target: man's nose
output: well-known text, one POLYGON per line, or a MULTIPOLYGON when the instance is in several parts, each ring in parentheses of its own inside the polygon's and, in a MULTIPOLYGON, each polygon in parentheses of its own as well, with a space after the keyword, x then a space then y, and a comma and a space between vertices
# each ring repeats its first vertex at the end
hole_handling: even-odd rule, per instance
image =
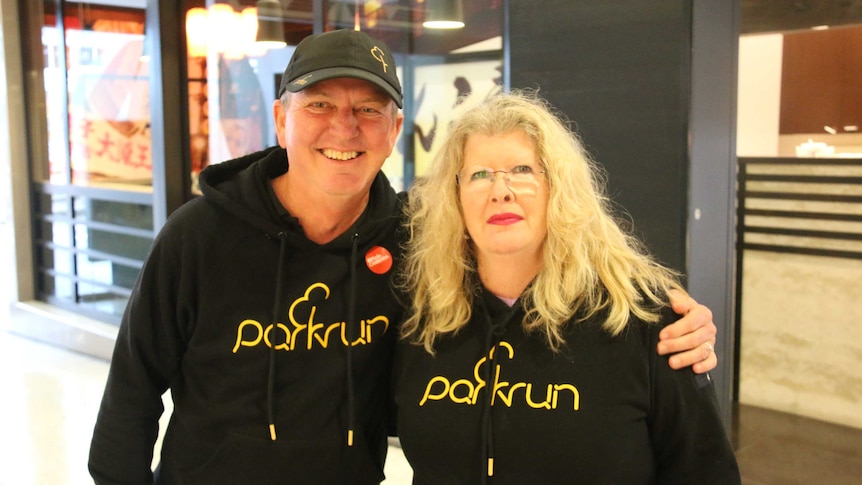
POLYGON ((339 110, 335 117, 333 124, 337 129, 355 133, 358 127, 358 119, 355 112, 352 110, 345 109, 343 110, 339 110))

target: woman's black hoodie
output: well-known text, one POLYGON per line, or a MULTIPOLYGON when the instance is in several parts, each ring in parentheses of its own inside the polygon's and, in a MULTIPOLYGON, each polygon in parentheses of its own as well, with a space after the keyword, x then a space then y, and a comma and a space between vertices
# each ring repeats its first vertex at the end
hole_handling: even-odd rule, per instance
POLYGON ((652 324, 633 318, 621 335, 615 338, 602 328, 605 320, 600 313, 580 322, 577 317, 562 328, 565 344, 556 352, 550 349, 543 334, 524 330, 522 300, 510 307, 483 288, 474 302, 471 321, 456 334, 442 336, 435 344, 435 356, 406 341, 397 346, 395 365, 395 401, 398 406, 398 432, 404 452, 413 469, 413 484, 702 484, 731 485, 740 483, 738 466, 722 423, 713 385, 708 374, 696 375, 689 369, 674 371, 656 351, 660 329, 677 318, 669 308, 662 309, 662 324, 652 324))
POLYGON ((307 240, 298 222, 280 206, 269 182, 289 168, 284 149, 274 148, 206 168, 200 178, 203 195, 174 212, 156 239, 134 289, 123 318, 90 450, 90 470, 97 483, 153 483, 150 467, 164 392, 170 390, 174 408, 162 447, 156 483, 211 484, 302 483, 379 483, 383 478, 389 406, 388 383, 391 354, 402 312, 390 289, 389 280, 397 253, 398 199, 382 172, 374 181, 367 209, 350 230, 325 245, 307 240))

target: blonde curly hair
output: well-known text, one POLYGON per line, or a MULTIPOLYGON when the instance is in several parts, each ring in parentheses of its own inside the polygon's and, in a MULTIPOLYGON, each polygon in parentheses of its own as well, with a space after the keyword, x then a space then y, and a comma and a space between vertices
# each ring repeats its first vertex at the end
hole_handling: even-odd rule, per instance
POLYGON ((575 317, 582 321, 604 310, 607 316, 603 327, 614 336, 622 333, 632 315, 648 322, 657 322, 660 308, 666 306, 667 290, 681 288, 675 273, 657 263, 636 239, 623 230, 610 208, 611 204, 605 195, 601 171, 587 155, 578 137, 568 127, 568 123, 534 92, 521 90, 493 96, 468 111, 450 126, 447 138, 436 156, 428 175, 414 182, 405 208, 407 237, 404 262, 398 280, 399 287, 410 296, 408 317, 401 327, 402 336, 432 352, 435 340, 442 335, 456 332, 469 322, 477 281, 473 244, 467 239, 456 175, 464 165, 464 146, 472 134, 495 135, 520 130, 533 140, 548 183, 547 228, 540 271, 521 297, 526 313, 523 324, 527 331, 543 331, 550 347, 556 350, 563 342, 561 328, 575 317))

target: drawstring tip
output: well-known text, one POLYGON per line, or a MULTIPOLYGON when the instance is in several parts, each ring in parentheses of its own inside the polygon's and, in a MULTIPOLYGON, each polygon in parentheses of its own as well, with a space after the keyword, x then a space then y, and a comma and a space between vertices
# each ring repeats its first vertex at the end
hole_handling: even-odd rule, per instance
POLYGON ((353 442, 354 432, 351 428, 349 431, 348 429, 348 446, 351 447, 353 446, 353 442))
POLYGON ((277 438, 276 437, 275 425, 274 424, 270 424, 269 427, 271 439, 272 441, 276 441, 277 438))
POLYGON ((494 474, 494 458, 488 458, 488 477, 492 477, 494 474))

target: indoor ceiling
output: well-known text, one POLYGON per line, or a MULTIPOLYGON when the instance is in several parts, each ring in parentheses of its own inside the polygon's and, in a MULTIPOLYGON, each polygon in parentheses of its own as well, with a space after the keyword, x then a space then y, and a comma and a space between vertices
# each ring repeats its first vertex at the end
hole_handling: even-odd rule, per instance
POLYGON ((741 22, 740 33, 745 34, 799 30, 826 25, 831 27, 855 24, 862 24, 862 0, 740 0, 741 6, 741 22))

